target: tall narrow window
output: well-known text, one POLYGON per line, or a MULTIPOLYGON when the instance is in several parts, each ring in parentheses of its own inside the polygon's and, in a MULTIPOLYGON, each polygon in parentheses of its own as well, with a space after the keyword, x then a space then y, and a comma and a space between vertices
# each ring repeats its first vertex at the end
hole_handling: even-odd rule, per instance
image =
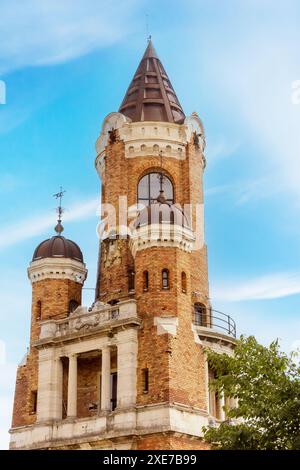
POLYGON ((135 273, 132 269, 128 271, 128 287, 129 291, 133 291, 135 288, 135 273))
POLYGON ((31 392, 31 400, 30 404, 31 410, 31 414, 36 414, 37 410, 37 392, 36 390, 31 392))
POLYGON ((42 314, 42 303, 39 299, 39 301, 37 301, 36 306, 36 319, 37 321, 41 320, 42 314))
POLYGON ((196 325, 203 326, 208 326, 207 317, 207 310, 205 305, 201 303, 195 303, 194 306, 194 322, 196 325))
POLYGON ((149 370, 150 369, 146 368, 142 370, 143 376, 143 391, 144 393, 148 393, 149 391, 149 370))
POLYGON ((169 284, 169 271, 168 269, 164 269, 162 272, 162 288, 165 289, 169 289, 170 285, 169 284))
POLYGON ((187 291, 187 279, 186 274, 187 273, 183 272, 181 274, 181 288, 183 293, 186 293, 187 291))
POLYGON ((79 304, 76 300, 72 299, 73 300, 70 300, 69 304, 69 308, 68 312, 69 314, 74 312, 77 308, 79 305, 79 304))
POLYGON ((113 372, 112 374, 111 372, 111 409, 113 412, 117 405, 117 372, 113 372))
POLYGON ((148 271, 144 271, 143 274, 143 291, 148 291, 149 287, 149 273, 148 271))

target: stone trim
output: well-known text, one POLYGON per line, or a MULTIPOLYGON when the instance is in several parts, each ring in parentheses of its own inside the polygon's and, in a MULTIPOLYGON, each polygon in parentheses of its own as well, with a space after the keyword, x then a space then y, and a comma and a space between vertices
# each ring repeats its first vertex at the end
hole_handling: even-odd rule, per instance
POLYGON ((138 317, 135 300, 120 301, 117 306, 113 306, 100 302, 96 302, 94 306, 89 310, 85 307, 80 306, 70 315, 65 319, 55 320, 51 319, 40 322, 41 327, 39 340, 35 342, 35 346, 65 342, 69 342, 70 340, 79 338, 83 340, 96 333, 105 332, 108 330, 117 330, 121 327, 133 325, 139 326, 142 322, 138 317))
POLYGON ((32 448, 41 449, 55 446, 56 447, 70 445, 74 443, 81 443, 90 442, 97 439, 105 440, 120 437, 141 436, 153 433, 168 432, 177 432, 198 438, 203 436, 202 427, 208 425, 209 414, 205 411, 177 403, 172 405, 167 403, 149 406, 142 406, 126 410, 116 410, 101 416, 89 418, 71 419, 48 422, 16 428, 10 430, 11 438, 10 449, 28 449, 32 448))
POLYGON ((84 263, 74 260, 67 258, 52 258, 45 258, 35 261, 31 262, 28 271, 28 276, 32 284, 39 281, 46 279, 68 279, 79 283, 83 285, 85 280, 87 276, 87 270, 84 263))
POLYGON ((195 237, 193 233, 190 229, 177 225, 167 224, 154 224, 142 226, 133 231, 130 238, 129 244, 133 257, 135 257, 136 253, 141 250, 153 247, 167 247, 178 248, 187 252, 192 252, 195 244, 195 237))
POLYGON ((168 334, 175 336, 177 332, 178 322, 178 317, 174 316, 169 316, 167 317, 154 317, 154 324, 157 328, 157 335, 168 334))
POLYGON ((130 119, 119 113, 110 113, 103 121, 101 133, 96 142, 96 155, 95 166, 100 177, 104 175, 105 165, 106 147, 108 142, 109 132, 113 129, 117 129, 119 134, 119 138, 125 142, 125 158, 159 157, 162 150, 164 158, 172 158, 183 161, 186 157, 186 144, 191 140, 193 133, 197 134, 201 152, 203 153, 205 148, 205 137, 202 123, 196 112, 186 118, 183 124, 177 124, 169 122, 146 121, 140 122, 130 122, 130 119))

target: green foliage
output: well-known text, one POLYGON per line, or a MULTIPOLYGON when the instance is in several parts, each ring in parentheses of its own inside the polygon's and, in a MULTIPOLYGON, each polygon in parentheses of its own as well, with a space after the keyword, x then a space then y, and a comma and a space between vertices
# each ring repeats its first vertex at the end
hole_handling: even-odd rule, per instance
POLYGON ((215 371, 215 379, 212 384, 212 388, 225 394, 225 396, 237 399, 238 407, 231 409, 225 410, 228 420, 216 428, 204 428, 205 439, 212 444, 213 448, 221 449, 264 450, 300 449, 300 367, 295 361, 295 354, 288 356, 280 350, 278 341, 272 342, 269 347, 261 346, 253 336, 247 338, 242 336, 238 341, 233 357, 223 354, 219 354, 208 349, 206 351, 210 367, 215 371))

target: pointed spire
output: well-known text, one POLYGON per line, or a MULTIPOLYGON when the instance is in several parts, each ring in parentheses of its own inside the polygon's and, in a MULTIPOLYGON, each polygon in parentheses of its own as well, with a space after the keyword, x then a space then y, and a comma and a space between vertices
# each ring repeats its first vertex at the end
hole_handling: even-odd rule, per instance
POLYGON ((159 60, 158 56, 153 45, 151 38, 151 35, 148 39, 148 45, 143 56, 142 60, 145 59, 154 58, 158 60, 159 60))
POLYGON ((146 121, 159 121, 179 123, 183 122, 185 115, 170 81, 156 52, 149 36, 147 47, 122 103, 120 107, 119 112, 130 118, 133 122, 146 121))

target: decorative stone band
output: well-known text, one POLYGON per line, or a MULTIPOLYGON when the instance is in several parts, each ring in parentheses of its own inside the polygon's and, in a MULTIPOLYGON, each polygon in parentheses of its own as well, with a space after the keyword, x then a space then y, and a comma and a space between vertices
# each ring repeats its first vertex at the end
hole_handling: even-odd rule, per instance
POLYGON ((56 339, 60 341, 69 340, 71 335, 78 335, 82 338, 86 335, 97 332, 101 329, 109 327, 111 328, 126 324, 133 320, 137 322, 138 318, 135 300, 120 301, 115 307, 98 301, 89 309, 80 305, 67 319, 57 320, 48 320, 41 322, 41 330, 39 339, 45 343, 49 340, 56 339))
MULTIPOLYGON (((125 158, 159 157, 162 150, 164 158, 174 158, 183 161, 186 157, 186 144, 191 141, 193 133, 196 136, 200 151, 203 153, 205 148, 205 138, 202 123, 196 113, 186 118, 184 124, 181 125, 167 122, 145 121, 141 122, 132 122, 120 113, 111 113, 105 118, 101 133, 96 143, 96 150, 97 154, 95 166, 101 178, 105 167, 106 146, 109 138, 109 132, 113 129, 118 129, 119 137, 125 144, 125 158)), ((203 166, 205 166, 205 159, 203 155, 203 166)))
POLYGON ((190 252, 194 249, 195 241, 195 237, 191 229, 177 225, 170 224, 166 223, 167 224, 152 224, 139 227, 132 231, 129 244, 132 254, 134 257, 138 251, 148 248, 155 247, 173 247, 178 248, 184 251, 190 252))
MULTIPOLYGON (((117 408, 114 413, 109 412, 92 418, 72 418, 51 422, 44 422, 12 429, 10 431, 11 436, 10 449, 41 449, 50 447, 65 448, 69 445, 99 441, 103 445, 107 445, 107 439, 126 437, 135 435, 140 436, 171 431, 197 438, 203 437, 203 427, 209 425, 209 416, 206 410, 191 407, 178 403, 160 403, 150 405, 134 407, 127 409, 117 408)), ((132 448, 131 441, 128 445, 128 449, 132 448)))
POLYGON ((35 261, 31 262, 31 263, 28 269, 28 276, 32 284, 33 283, 41 280, 48 279, 68 279, 83 284, 87 276, 87 270, 84 263, 74 260, 67 258, 54 257, 52 258, 49 257, 35 261))

